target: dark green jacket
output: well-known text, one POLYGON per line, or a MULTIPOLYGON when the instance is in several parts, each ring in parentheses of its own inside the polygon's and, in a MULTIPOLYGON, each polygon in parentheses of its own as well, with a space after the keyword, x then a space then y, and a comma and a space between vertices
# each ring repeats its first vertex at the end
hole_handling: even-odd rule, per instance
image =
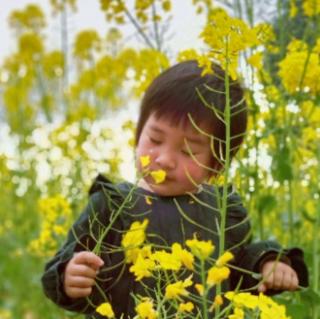
MULTIPOLYGON (((89 318, 101 318, 84 297, 73 301, 65 295, 62 284, 63 280, 64 267, 76 251, 93 250, 103 234, 100 251, 105 263, 103 270, 99 273, 97 281, 111 303, 118 319, 124 313, 124 318, 133 317, 135 305, 130 293, 145 295, 144 289, 140 283, 135 281, 124 262, 124 253, 116 247, 121 247, 121 241, 123 233, 128 230, 132 222, 147 218, 149 222, 147 229, 147 241, 156 247, 165 246, 171 246, 175 241, 183 245, 187 239, 192 239, 195 234, 199 240, 211 240, 216 247, 213 257, 218 258, 220 214, 219 206, 221 191, 217 188, 205 185, 202 191, 196 194, 171 197, 161 197, 140 188, 132 190, 133 185, 129 183, 114 185, 99 176, 90 191, 90 200, 88 205, 69 232, 67 240, 63 246, 52 259, 46 265, 42 280, 44 291, 46 295, 62 308, 72 311, 87 314, 89 318)), ((250 271, 259 272, 260 261, 268 255, 280 253, 281 248, 277 243, 269 241, 250 243, 251 233, 247 212, 241 203, 240 197, 229 186, 225 238, 225 250, 231 250, 235 256, 234 265, 250 271)), ((282 256, 286 255, 299 275, 300 285, 308 286, 307 270, 303 260, 302 251, 298 249, 292 249, 281 252, 282 256)), ((234 289, 241 283, 241 289, 253 287, 258 283, 251 275, 237 271, 232 271, 230 278, 223 285, 223 291, 234 289)), ((91 303, 97 305, 104 301, 98 290, 94 289, 90 297, 91 303)), ((152 287, 152 283, 147 279, 146 284, 152 287)))

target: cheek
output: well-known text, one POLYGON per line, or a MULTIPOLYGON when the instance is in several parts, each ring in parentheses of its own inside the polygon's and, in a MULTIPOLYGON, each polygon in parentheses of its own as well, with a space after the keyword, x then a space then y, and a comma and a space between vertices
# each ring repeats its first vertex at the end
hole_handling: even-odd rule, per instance
POLYGON ((196 180, 197 181, 201 180, 205 178, 209 175, 209 170, 207 170, 204 168, 200 166, 194 161, 189 161, 191 162, 185 163, 183 170, 183 172, 187 179, 188 179, 188 175, 192 177, 192 179, 196 180))

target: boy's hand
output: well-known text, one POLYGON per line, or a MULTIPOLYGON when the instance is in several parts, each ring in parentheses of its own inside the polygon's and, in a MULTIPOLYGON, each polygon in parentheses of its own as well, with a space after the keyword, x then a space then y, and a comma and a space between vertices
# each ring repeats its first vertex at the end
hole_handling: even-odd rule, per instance
POLYGON ((293 291, 297 289, 299 282, 298 277, 295 271, 290 266, 285 263, 278 261, 268 261, 263 264, 261 271, 262 277, 263 277, 263 281, 258 288, 258 292, 264 292, 269 289, 278 290, 286 290, 293 291))
POLYGON ((92 291, 92 287, 94 284, 96 275, 100 267, 104 264, 103 260, 92 252, 83 251, 75 254, 72 258, 67 264, 65 269, 64 280, 63 284, 66 295, 71 298, 76 298, 85 297, 90 295, 92 291))

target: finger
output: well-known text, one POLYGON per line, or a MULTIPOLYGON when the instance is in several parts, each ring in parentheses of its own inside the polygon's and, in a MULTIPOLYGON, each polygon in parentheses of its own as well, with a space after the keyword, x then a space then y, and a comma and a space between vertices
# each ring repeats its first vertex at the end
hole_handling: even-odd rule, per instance
POLYGON ((66 286, 70 287, 85 288, 89 288, 93 286, 95 281, 91 278, 79 276, 71 276, 65 281, 66 286))
POLYGON ((89 266, 81 264, 75 264, 72 268, 70 272, 69 271, 70 276, 79 276, 91 278, 95 278, 97 274, 97 270, 94 269, 89 266))
POLYGON ((69 287, 66 291, 67 296, 71 298, 77 298, 86 297, 90 295, 92 291, 92 288, 85 288, 69 287))
POLYGON ((277 269, 274 271, 273 282, 273 289, 278 290, 279 290, 283 289, 284 285, 284 283, 285 271, 284 273, 281 269, 277 269))
POLYGON ((274 277, 274 272, 272 271, 268 271, 262 274, 263 276, 263 283, 266 289, 269 289, 273 287, 274 277))
POLYGON ((84 251, 86 252, 81 252, 76 254, 74 257, 74 263, 77 264, 86 264, 95 269, 96 270, 98 270, 104 263, 104 261, 98 256, 92 252, 88 252, 84 251))
POLYGON ((258 292, 260 292, 264 293, 267 289, 266 285, 263 283, 261 283, 258 287, 258 292))
POLYGON ((281 289, 286 290, 291 290, 292 283, 293 277, 293 273, 290 271, 288 271, 283 273, 283 277, 281 289))
POLYGON ((299 283, 299 282, 296 272, 293 272, 291 276, 291 284, 288 290, 293 291, 298 289, 299 283))

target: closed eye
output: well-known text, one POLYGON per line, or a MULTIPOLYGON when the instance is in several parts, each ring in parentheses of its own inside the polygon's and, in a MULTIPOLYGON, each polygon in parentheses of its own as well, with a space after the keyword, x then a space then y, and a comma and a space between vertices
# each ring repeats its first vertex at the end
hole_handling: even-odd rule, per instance
POLYGON ((182 153, 187 156, 192 157, 190 156, 195 156, 199 153, 194 152, 191 150, 181 150, 182 153))
POLYGON ((149 137, 149 138, 151 142, 152 143, 157 145, 161 143, 161 140, 156 139, 150 136, 149 137))

